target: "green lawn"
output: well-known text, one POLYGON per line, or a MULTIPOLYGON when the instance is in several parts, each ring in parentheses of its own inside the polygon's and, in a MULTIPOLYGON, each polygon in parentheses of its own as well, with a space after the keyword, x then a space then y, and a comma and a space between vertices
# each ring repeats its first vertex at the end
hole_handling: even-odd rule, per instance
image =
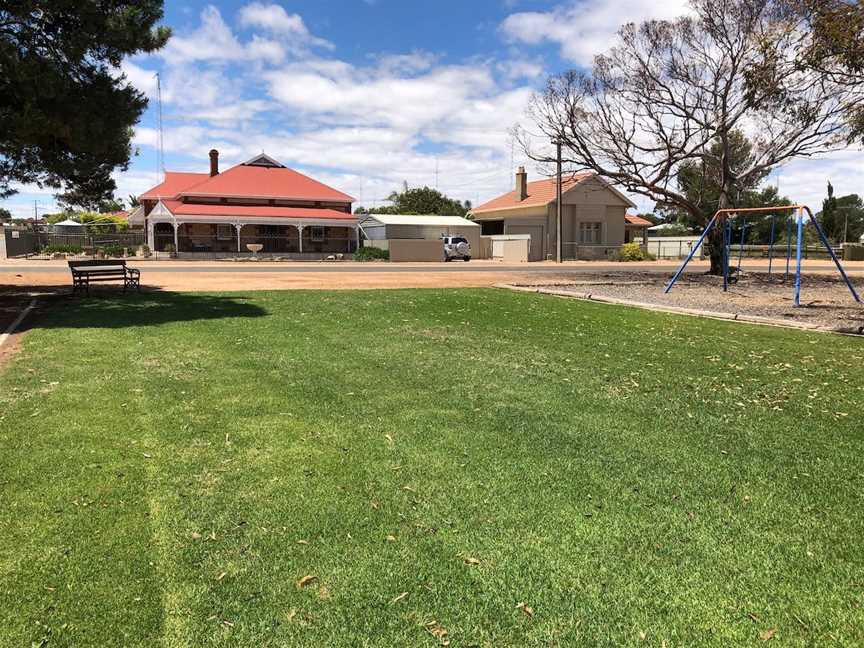
POLYGON ((761 646, 766 639, 783 646, 864 645, 864 344, 856 339, 716 322, 495 290, 449 290, 104 296, 58 305, 27 334, 20 354, 0 376, 0 646, 436 646, 761 646))

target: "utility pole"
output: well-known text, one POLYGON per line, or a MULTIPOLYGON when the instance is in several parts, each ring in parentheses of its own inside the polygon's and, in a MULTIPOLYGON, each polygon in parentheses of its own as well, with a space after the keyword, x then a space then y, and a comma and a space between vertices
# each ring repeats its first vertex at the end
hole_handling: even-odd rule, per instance
POLYGON ((562 261, 562 146, 560 138, 552 141, 556 148, 556 248, 556 262, 560 264, 562 261))
POLYGON ((848 227, 848 220, 849 210, 844 207, 844 226, 843 239, 842 244, 843 242, 844 246, 847 241, 848 227))

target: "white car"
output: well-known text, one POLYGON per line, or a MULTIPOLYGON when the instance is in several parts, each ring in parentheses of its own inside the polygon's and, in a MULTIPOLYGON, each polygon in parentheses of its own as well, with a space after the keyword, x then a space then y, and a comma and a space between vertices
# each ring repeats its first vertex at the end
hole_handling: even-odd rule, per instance
POLYGON ((466 262, 471 260, 471 250, 470 245, 466 238, 459 236, 453 236, 451 237, 442 237, 444 245, 444 260, 448 262, 454 259, 461 259, 466 262))

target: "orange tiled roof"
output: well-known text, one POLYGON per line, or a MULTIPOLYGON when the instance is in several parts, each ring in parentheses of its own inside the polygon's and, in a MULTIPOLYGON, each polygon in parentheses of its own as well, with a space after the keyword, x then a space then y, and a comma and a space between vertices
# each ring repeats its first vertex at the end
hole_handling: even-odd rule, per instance
POLYGON ((652 222, 637 215, 625 215, 625 220, 627 225, 635 226, 640 227, 649 227, 653 225, 652 222))
POLYGON ((195 196, 242 197, 304 200, 353 203, 353 198, 348 195, 305 175, 286 167, 278 167, 240 164, 181 191, 179 195, 195 196))
POLYGON ((203 182, 211 176, 207 173, 165 172, 165 178, 163 182, 147 191, 138 198, 145 201, 146 199, 157 200, 161 198, 174 198, 182 191, 192 186, 203 182))
POLYGON ((245 206, 241 205, 184 203, 178 200, 163 200, 162 204, 176 216, 184 216, 235 217, 304 218, 326 220, 341 220, 356 221, 357 217, 352 214, 332 209, 320 208, 289 207, 262 205, 245 206))
MULTIPOLYGON (((474 214, 497 210, 547 205, 555 200, 557 186, 556 178, 527 182, 527 197, 523 200, 518 200, 515 189, 507 193, 497 197, 471 210, 474 214)), ((565 175, 562 182, 562 192, 566 192, 586 179, 593 176, 593 172, 583 172, 565 175)))

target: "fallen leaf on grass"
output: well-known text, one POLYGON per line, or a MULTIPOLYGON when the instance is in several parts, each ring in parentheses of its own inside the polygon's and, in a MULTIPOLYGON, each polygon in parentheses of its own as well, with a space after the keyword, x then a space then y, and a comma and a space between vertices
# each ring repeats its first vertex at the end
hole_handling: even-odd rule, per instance
POLYGON ((763 641, 769 641, 775 636, 776 632, 776 628, 772 628, 761 633, 760 632, 759 638, 763 641))
POLYGON ((202 537, 200 533, 196 532, 192 532, 191 534, 191 538, 194 540, 197 540, 201 538, 202 537))
POLYGON ((221 572, 217 577, 216 579, 217 581, 221 581, 227 574, 227 572, 221 572))
POLYGON ((296 544, 301 545, 308 545, 309 543, 309 541, 304 539, 300 539, 296 541, 296 544))
POLYGON ((520 602, 520 603, 516 605, 516 609, 521 609, 523 613, 530 618, 534 616, 534 610, 524 602, 520 602))
POLYGON ((428 632, 438 639, 440 645, 444 646, 448 646, 450 642, 446 637, 449 632, 434 619, 425 625, 428 632))
POLYGON ((468 565, 477 565, 481 564, 481 561, 475 558, 471 557, 468 557, 463 559, 464 563, 468 565))
POLYGON ((391 542, 396 542, 396 537, 392 535, 387 535, 386 537, 386 541, 391 542))
POLYGON ((387 434, 384 435, 384 436, 387 441, 391 444, 395 443, 391 435, 387 434))
POLYGON ((408 592, 404 592, 394 598, 391 602, 391 604, 395 604, 403 599, 408 596, 408 592))
POLYGON ((311 584, 312 584, 318 580, 318 577, 314 575, 307 575, 298 580, 296 584, 298 588, 304 588, 311 584))

